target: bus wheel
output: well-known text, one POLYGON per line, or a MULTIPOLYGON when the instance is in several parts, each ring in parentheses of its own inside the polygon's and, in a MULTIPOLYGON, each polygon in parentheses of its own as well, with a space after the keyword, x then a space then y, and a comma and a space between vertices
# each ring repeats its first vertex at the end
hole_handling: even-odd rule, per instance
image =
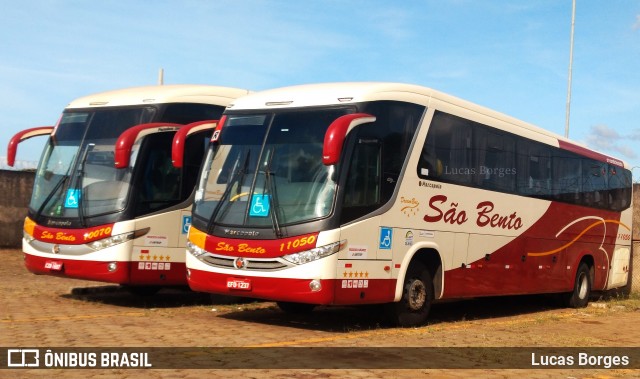
POLYGON ((393 323, 402 327, 412 327, 421 325, 426 322, 434 296, 433 282, 430 273, 422 263, 415 262, 410 265, 405 278, 403 293, 400 302, 389 304, 389 314, 393 323))
POLYGON ((572 292, 563 294, 563 302, 566 307, 577 308, 586 307, 588 303, 591 292, 591 276, 589 266, 585 263, 581 263, 578 268, 574 284, 574 288, 572 292))
POLYGON ((283 311, 287 313, 294 314, 303 314, 312 312, 317 305, 304 303, 288 302, 277 302, 278 307, 283 311))

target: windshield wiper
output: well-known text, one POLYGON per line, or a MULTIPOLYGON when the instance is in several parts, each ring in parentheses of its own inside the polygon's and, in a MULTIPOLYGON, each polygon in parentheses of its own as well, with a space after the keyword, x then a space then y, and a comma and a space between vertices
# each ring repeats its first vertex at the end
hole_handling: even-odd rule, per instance
POLYGON ((88 155, 95 147, 95 143, 89 143, 86 147, 81 159, 79 166, 78 172, 76 178, 77 187, 80 191, 77 199, 78 205, 78 215, 80 222, 81 226, 86 226, 85 223, 83 204, 83 200, 84 196, 82 189, 82 181, 84 177, 85 169, 85 165, 88 155))
MULTIPOLYGON (((275 233, 277 238, 282 238, 283 235, 280 226, 280 224, 277 213, 277 207, 279 203, 277 197, 275 186, 271 177, 275 173, 271 171, 271 166, 275 152, 275 146, 271 151, 265 169, 265 183, 272 198, 272 207, 271 216, 274 233, 275 233)), ((263 187, 263 196, 265 191, 263 187)))
POLYGON ((69 172, 70 168, 69 168, 66 173, 56 184, 44 200, 36 212, 36 216, 39 217, 41 216, 44 209, 48 204, 57 192, 70 177, 69 172))
POLYGON ((233 172, 230 174, 232 175, 225 190, 213 211, 207 225, 207 231, 210 232, 213 225, 221 209, 223 204, 230 193, 233 186, 233 183, 238 182, 238 186, 237 191, 239 195, 242 185, 242 180, 243 180, 247 170, 247 165, 249 158, 251 149, 249 147, 242 158, 238 154, 238 158, 235 163, 233 172), (239 163, 242 159, 242 164, 239 163))

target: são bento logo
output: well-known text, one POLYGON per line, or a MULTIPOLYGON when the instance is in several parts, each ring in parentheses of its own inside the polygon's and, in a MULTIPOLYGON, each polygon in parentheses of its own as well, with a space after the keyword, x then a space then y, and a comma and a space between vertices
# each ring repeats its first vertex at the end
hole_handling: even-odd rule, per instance
MULTIPOLYGON (((430 198, 429 205, 430 209, 424 217, 424 221, 430 223, 434 223, 442 221, 446 223, 460 225, 464 224, 469 220, 469 216, 466 210, 459 208, 460 203, 451 201, 446 210, 448 198, 444 195, 436 195, 430 198)), ((515 211, 513 213, 505 215, 494 212, 495 208, 494 203, 490 201, 482 201, 477 204, 476 209, 476 225, 480 227, 487 227, 514 230, 522 228, 523 224, 522 220, 515 211)))

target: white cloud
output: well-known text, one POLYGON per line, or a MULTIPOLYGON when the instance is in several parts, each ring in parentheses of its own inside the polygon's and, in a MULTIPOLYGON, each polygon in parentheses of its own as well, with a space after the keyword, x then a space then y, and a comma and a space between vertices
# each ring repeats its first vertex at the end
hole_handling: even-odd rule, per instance
POLYGON ((599 140, 601 138, 610 139, 620 139, 621 137, 617 131, 603 124, 599 124, 591 127, 591 134, 592 132, 595 138, 596 136, 599 140))
POLYGON ((637 158, 638 155, 634 149, 625 144, 625 141, 638 139, 640 136, 640 131, 634 130, 630 135, 622 135, 616 130, 604 124, 592 125, 586 140, 587 144, 595 149, 618 154, 626 158, 633 159, 637 158))
POLYGON ((639 30, 640 28, 640 15, 636 15, 636 22, 632 25, 633 30, 639 30))

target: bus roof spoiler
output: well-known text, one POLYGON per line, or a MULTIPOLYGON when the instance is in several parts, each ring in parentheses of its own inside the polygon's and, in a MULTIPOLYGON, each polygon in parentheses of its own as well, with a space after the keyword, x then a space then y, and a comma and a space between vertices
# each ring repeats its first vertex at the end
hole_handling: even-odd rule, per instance
POLYGON ((173 123, 147 123, 134 126, 126 130, 119 136, 115 146, 115 168, 124 168, 128 167, 132 148, 135 143, 142 138, 147 135, 159 132, 176 131, 185 125, 173 123))
POLYGON ((7 153, 7 164, 11 167, 13 167, 15 163, 15 159, 17 152, 17 148, 19 144, 23 141, 33 137, 45 135, 50 135, 55 128, 52 126, 41 126, 24 130, 17 133, 11 138, 8 144, 7 153))
POLYGON ((172 146, 172 162, 174 167, 179 168, 183 167, 185 145, 187 137, 192 134, 204 130, 215 129, 218 124, 218 120, 206 120, 204 121, 200 121, 189 124, 179 129, 174 136, 172 146))
POLYGON ((354 128, 359 125, 366 123, 374 122, 377 117, 364 113, 356 113, 342 116, 333 121, 328 128, 325 134, 323 147, 322 160, 324 165, 332 165, 337 163, 340 157, 344 141, 348 133, 354 128))

